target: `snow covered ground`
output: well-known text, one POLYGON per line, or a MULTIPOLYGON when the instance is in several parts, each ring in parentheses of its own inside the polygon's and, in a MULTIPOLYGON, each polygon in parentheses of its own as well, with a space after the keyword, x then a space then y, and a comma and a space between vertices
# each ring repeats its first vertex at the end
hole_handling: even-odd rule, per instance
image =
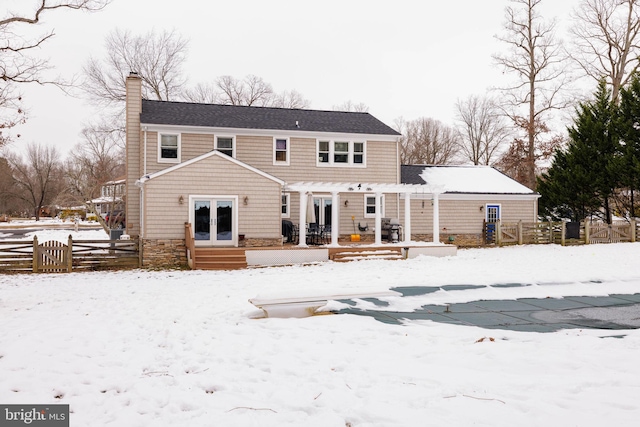
POLYGON ((0 275, 0 403, 70 404, 72 426, 444 426, 636 425, 640 416, 640 330, 617 331, 574 329, 550 333, 519 332, 418 321, 397 325, 384 324, 366 316, 332 315, 285 319, 279 318, 253 319, 258 310, 248 302, 250 298, 336 291, 353 292, 402 286, 437 286, 452 284, 532 283, 522 288, 488 288, 430 294, 435 304, 493 298, 536 298, 640 292, 640 243, 574 247, 541 246, 459 250, 456 257, 387 261, 378 260, 220 272, 194 271, 142 271, 79 273, 52 275, 0 275))
POLYGON ((98 222, 90 221, 79 221, 76 228, 76 223, 71 220, 64 221, 56 218, 43 218, 39 221, 25 219, 13 219, 9 222, 0 222, 0 240, 32 240, 36 235, 41 243, 50 240, 58 240, 66 243, 69 235, 74 239, 99 240, 109 240, 109 234, 102 229, 98 222), (25 230, 25 233, 16 233, 16 231, 25 230))

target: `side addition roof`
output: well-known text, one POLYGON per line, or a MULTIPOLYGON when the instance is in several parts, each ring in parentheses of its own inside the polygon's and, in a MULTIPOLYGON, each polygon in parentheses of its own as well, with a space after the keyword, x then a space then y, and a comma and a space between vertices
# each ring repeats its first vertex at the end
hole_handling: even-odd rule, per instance
POLYGON ((483 194, 503 194, 538 195, 535 192, 495 169, 488 166, 445 166, 423 165, 401 165, 401 183, 406 184, 425 184, 431 191, 442 193, 483 194))
POLYGON ((368 113, 276 108, 239 106, 144 100, 142 104, 141 123, 145 124, 246 129, 256 129, 309 132, 344 133, 393 136, 401 136, 399 133, 368 113))

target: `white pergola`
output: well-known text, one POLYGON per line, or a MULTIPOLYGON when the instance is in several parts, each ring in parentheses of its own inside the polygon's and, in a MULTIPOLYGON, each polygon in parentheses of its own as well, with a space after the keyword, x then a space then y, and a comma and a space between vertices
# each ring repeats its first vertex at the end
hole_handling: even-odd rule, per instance
POLYGON ((405 207, 404 230, 404 236, 403 243, 407 244, 411 243, 411 195, 431 195, 433 202, 433 243, 440 243, 439 236, 439 192, 432 191, 426 185, 410 184, 338 183, 299 182, 285 185, 285 191, 299 193, 300 210, 299 211, 300 237, 298 246, 307 248, 306 236, 303 227, 307 222, 306 214, 309 195, 316 193, 330 193, 332 198, 332 214, 331 241, 330 246, 338 246, 339 228, 339 215, 340 203, 339 198, 341 193, 358 193, 362 194, 371 193, 375 195, 375 245, 382 245, 382 239, 381 226, 382 222, 381 209, 382 194, 388 193, 397 194, 404 194, 405 207))

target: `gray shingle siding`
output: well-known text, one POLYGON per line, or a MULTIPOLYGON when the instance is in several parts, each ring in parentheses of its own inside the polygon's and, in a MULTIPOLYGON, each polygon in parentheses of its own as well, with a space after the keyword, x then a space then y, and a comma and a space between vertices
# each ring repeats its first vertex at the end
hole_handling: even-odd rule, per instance
POLYGON ((400 134, 368 113, 258 107, 238 106, 143 100, 142 104, 141 123, 147 124, 226 128, 278 130, 315 132, 364 134, 377 135, 400 136, 400 134))

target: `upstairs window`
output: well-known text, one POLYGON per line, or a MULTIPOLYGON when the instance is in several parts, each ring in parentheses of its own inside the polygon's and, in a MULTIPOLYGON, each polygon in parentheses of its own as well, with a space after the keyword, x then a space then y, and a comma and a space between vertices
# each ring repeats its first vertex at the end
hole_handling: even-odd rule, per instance
POLYGON ((289 165, 289 153, 290 152, 289 145, 289 140, 286 138, 274 138, 274 145, 273 164, 289 165))
POLYGON ((340 163, 347 164, 349 161, 349 142, 334 142, 334 163, 340 163))
POLYGON ((159 134, 158 163, 178 163, 180 160, 180 134, 159 134))
POLYGON ((353 166, 364 167, 366 162, 365 159, 365 142, 323 140, 317 140, 317 166, 353 166))
POLYGON ((329 163, 329 151, 330 153, 329 146, 330 142, 328 141, 319 141, 318 144, 318 162, 321 163, 329 163))
POLYGON ((353 163, 356 164, 363 164, 364 162, 364 143, 360 142, 354 142, 353 145, 353 163))
POLYGON ((216 139, 216 144, 215 149, 222 153, 227 155, 231 157, 235 157, 235 150, 234 137, 230 136, 218 136, 216 139))

